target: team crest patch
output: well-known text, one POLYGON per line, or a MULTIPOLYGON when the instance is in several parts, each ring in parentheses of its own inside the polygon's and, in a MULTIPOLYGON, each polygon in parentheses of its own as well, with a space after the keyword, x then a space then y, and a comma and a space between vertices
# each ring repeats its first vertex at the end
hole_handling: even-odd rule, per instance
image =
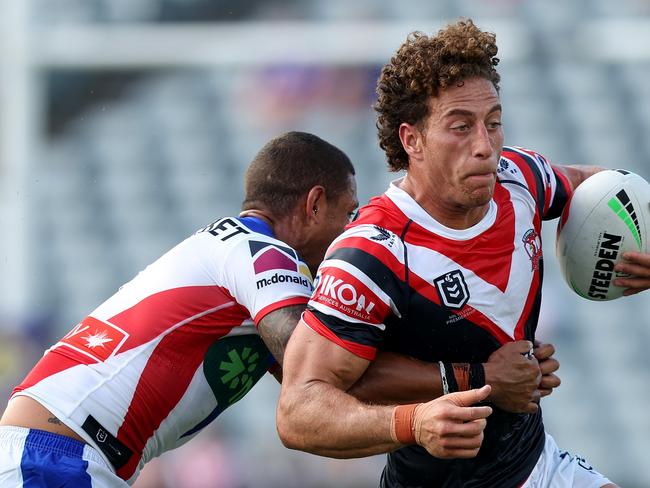
POLYGON ((435 285, 442 302, 449 308, 456 309, 462 308, 468 301, 470 297, 467 285, 461 270, 454 270, 439 277, 434 280, 435 285))
POLYGON ((129 336, 127 332, 112 324, 89 316, 84 319, 71 330, 67 335, 62 338, 56 346, 66 346, 82 354, 100 362, 103 362, 116 353, 129 336))
POLYGON ((282 269, 292 271, 298 271, 297 257, 295 251, 290 248, 271 244, 267 242, 255 241, 249 241, 249 246, 252 258, 254 258, 253 263, 255 275, 266 271, 282 269))
POLYGON ((542 251, 541 240, 538 233, 533 229, 529 229, 524 235, 522 239, 526 251, 531 261, 531 271, 539 270, 539 263, 542 256, 542 251))

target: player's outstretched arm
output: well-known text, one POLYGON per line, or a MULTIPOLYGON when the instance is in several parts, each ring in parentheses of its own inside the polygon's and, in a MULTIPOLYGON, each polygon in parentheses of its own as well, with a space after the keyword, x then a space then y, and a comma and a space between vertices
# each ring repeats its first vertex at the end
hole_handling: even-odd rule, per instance
MULTIPOLYGON (((527 355, 533 346, 531 342, 526 340, 507 343, 494 352, 483 366, 485 374, 485 383, 493 386, 487 401, 506 411, 518 413, 533 413, 537 411, 540 397, 551 393, 552 388, 559 385, 559 378, 553 374, 559 367, 559 363, 551 357, 554 352, 553 346, 545 345, 534 358, 527 355)), ((429 401, 442 395, 443 389, 439 364, 421 361, 404 355, 389 352, 379 351, 376 358, 364 374, 347 392, 365 402, 384 404, 399 404, 429 401)), ((466 363, 452 363, 453 369, 467 367, 466 363)))
POLYGON ((277 426, 280 437, 287 447, 330 457, 361 457, 390 451, 410 443, 419 443, 436 457, 474 457, 482 441, 486 418, 491 412, 491 408, 482 406, 472 407, 467 406, 487 398, 490 388, 460 392, 427 403, 397 407, 364 404, 345 392, 367 369, 369 361, 356 356, 321 336, 301 322, 293 333, 285 353, 284 378, 277 413, 277 426))
MULTIPOLYGON (((553 359, 543 364, 542 355, 548 360, 555 350, 549 344, 537 355, 540 362, 524 356, 531 348, 530 341, 517 341, 503 345, 484 364, 485 382, 493 387, 487 401, 507 411, 519 413, 532 413, 537 411, 540 396, 547 396, 559 383, 559 378, 552 374, 560 365, 553 359)), ((363 375, 348 389, 349 393, 360 401, 386 405, 426 402, 443 395, 442 382, 438 363, 425 362, 397 353, 379 351, 375 361, 368 365, 363 375)), ((287 343, 305 307, 299 305, 281 308, 266 315, 258 324, 260 335, 278 363, 282 364, 287 343)), ((273 373, 278 381, 282 380, 281 368, 276 368, 273 373)), ((460 366, 461 362, 453 365, 460 366)))
POLYGON ((570 183, 573 191, 585 180, 589 177, 607 168, 595 166, 581 165, 553 165, 553 167, 561 171, 566 176, 570 183))

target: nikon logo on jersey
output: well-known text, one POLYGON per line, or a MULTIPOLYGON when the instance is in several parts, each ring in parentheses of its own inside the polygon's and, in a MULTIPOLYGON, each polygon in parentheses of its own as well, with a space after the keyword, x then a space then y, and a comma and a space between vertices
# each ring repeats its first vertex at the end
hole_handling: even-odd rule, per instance
POLYGON ((310 281, 306 277, 296 275, 276 273, 269 278, 263 278, 257 281, 256 284, 257 290, 267 286, 279 283, 295 283, 310 289, 311 287, 310 281))
POLYGON ((371 313, 375 307, 375 303, 362 293, 359 292, 351 283, 347 283, 343 280, 331 275, 323 275, 318 282, 318 289, 314 299, 352 317, 359 318, 363 320, 369 320, 371 313))
POLYGON ((470 296, 466 282, 462 273, 460 270, 453 270, 433 280, 441 300, 448 308, 459 309, 463 307, 468 301, 470 296))

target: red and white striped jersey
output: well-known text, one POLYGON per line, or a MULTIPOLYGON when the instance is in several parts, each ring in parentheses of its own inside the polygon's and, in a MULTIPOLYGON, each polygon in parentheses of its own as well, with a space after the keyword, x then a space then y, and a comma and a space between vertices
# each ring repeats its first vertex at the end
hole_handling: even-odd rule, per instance
MULTIPOLYGON (((484 218, 470 229, 456 230, 441 225, 395 184, 360 210, 358 218, 331 244, 314 280, 316 289, 302 318, 312 329, 366 360, 374 359, 378 347, 429 361, 486 362, 490 354, 507 341, 534 338, 541 303, 542 263, 541 220, 558 217, 571 192, 568 180, 537 153, 509 146, 501 153, 494 195, 484 218)), ((532 469, 543 446, 542 415, 521 417, 497 411, 489 418, 481 456, 489 466, 490 480, 500 479, 499 486, 509 486, 503 480, 511 479, 513 485, 527 477, 522 471, 532 469), (509 444, 499 439, 509 433, 509 444), (518 452, 512 446, 525 446, 518 452), (491 478, 495 473, 506 478, 491 478)), ((467 469, 449 469, 450 462, 433 459, 416 445, 389 454, 388 477, 396 470, 400 476, 392 479, 390 486, 446 486, 448 474, 463 471, 468 478, 482 481, 472 486, 496 486, 478 474, 479 466, 467 461, 467 469)))
POLYGON ((48 351, 13 394, 30 396, 41 403, 67 425, 102 452, 116 469, 118 475, 131 483, 148 460, 187 441, 228 406, 242 398, 270 366, 270 355, 260 339, 255 326, 266 314, 281 307, 306 303, 312 291, 311 274, 294 250, 272 236, 271 230, 263 221, 253 218, 224 218, 199 231, 172 249, 140 273, 78 324, 48 351))

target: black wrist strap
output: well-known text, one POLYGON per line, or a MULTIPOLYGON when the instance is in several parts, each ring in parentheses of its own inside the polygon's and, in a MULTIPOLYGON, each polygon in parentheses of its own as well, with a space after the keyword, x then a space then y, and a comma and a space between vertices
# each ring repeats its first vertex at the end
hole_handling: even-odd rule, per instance
POLYGON ((481 388, 486 384, 484 367, 482 363, 471 363, 470 368, 470 388, 475 389, 481 388))

